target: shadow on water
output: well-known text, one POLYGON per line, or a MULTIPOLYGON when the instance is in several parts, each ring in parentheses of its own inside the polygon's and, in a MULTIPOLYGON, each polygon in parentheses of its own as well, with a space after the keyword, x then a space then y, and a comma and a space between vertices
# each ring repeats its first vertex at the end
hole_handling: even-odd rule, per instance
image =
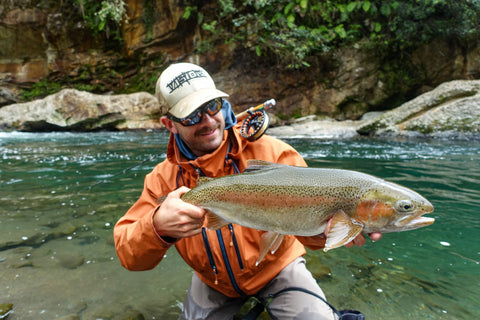
MULTIPOLYGON (((174 250, 170 250, 162 263, 152 271, 130 272, 122 268, 116 256, 112 236, 113 226, 138 197, 143 186, 143 177, 164 157, 168 136, 164 133, 131 133, 60 134, 40 134, 0 133, 0 275, 0 303, 13 303, 15 311, 7 319, 52 319, 76 314, 83 319, 122 319, 141 315, 146 319, 177 319, 192 273, 174 250)), ((310 166, 351 169, 369 173, 412 188, 428 198, 435 205, 435 224, 426 228, 400 233, 385 234, 377 243, 368 242, 363 248, 341 248, 325 253, 308 251, 308 266, 332 303, 340 309, 349 308, 360 310, 370 319, 474 319, 480 317, 480 281, 478 276, 480 265, 480 246, 477 240, 480 223, 480 142, 420 141, 391 141, 356 139, 345 141, 310 140, 286 140, 301 152, 310 166)))

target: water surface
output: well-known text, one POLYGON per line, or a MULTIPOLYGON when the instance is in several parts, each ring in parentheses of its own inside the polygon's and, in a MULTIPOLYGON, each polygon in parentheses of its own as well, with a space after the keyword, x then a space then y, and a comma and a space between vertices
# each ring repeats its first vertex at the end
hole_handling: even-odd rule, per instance
MULTIPOLYGON (((110 133, 0 133, 0 303, 14 303, 15 310, 8 319, 52 319, 75 313, 85 319, 120 319, 119 315, 142 313, 145 319, 176 319, 193 273, 172 248, 161 264, 151 271, 129 272, 120 266, 113 244, 112 231, 115 223, 137 199, 143 186, 143 178, 165 155, 168 136, 164 132, 110 133)), ((308 265, 331 302, 339 308, 359 309, 370 319, 480 319, 480 248, 478 232, 480 225, 480 141, 376 140, 362 138, 347 140, 286 140, 301 152, 310 166, 359 170, 396 182, 418 191, 434 204, 436 221, 432 226, 407 232, 386 234, 376 243, 369 242, 362 248, 338 248, 327 253, 310 251, 307 255, 308 265)))

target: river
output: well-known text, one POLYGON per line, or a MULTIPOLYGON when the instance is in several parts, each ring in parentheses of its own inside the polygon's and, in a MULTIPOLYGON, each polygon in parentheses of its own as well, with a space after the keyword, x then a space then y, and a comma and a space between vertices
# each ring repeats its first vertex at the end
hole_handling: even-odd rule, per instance
MULTIPOLYGON (((13 303, 14 310, 7 319, 124 319, 128 315, 153 319, 176 319, 189 284, 192 272, 173 249, 169 250, 163 262, 152 271, 130 272, 122 268, 115 253, 112 234, 114 224, 137 199, 143 186, 143 178, 165 155, 168 136, 163 132, 41 133, 13 133, 0 133, 0 303, 13 303)), ((362 311, 368 319, 480 319, 480 141, 420 140, 390 140, 355 138, 343 140, 299 139, 285 140, 300 151, 311 167, 352 169, 372 174, 414 189, 432 202, 436 210, 428 216, 436 218, 436 222, 428 227, 406 232, 385 234, 381 240, 361 247, 335 249, 326 253, 309 251, 307 255, 308 266, 325 292, 330 302, 340 309, 350 308, 362 311)))

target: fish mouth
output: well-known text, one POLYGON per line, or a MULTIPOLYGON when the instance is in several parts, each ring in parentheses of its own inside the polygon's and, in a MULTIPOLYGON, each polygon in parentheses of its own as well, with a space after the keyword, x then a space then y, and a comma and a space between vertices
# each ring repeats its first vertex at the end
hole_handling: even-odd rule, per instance
POLYGON ((434 208, 431 204, 427 204, 418 209, 418 213, 409 215, 397 220, 395 223, 396 226, 405 230, 418 228, 427 226, 433 224, 435 221, 435 219, 430 217, 424 217, 423 215, 433 212, 434 208))

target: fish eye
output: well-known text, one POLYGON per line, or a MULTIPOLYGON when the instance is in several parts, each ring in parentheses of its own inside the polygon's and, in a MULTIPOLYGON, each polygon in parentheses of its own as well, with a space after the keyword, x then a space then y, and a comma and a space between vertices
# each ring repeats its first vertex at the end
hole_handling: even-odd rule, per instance
POLYGON ((413 210, 414 208, 414 204, 409 200, 398 200, 395 205, 397 210, 401 212, 409 212, 413 210))

